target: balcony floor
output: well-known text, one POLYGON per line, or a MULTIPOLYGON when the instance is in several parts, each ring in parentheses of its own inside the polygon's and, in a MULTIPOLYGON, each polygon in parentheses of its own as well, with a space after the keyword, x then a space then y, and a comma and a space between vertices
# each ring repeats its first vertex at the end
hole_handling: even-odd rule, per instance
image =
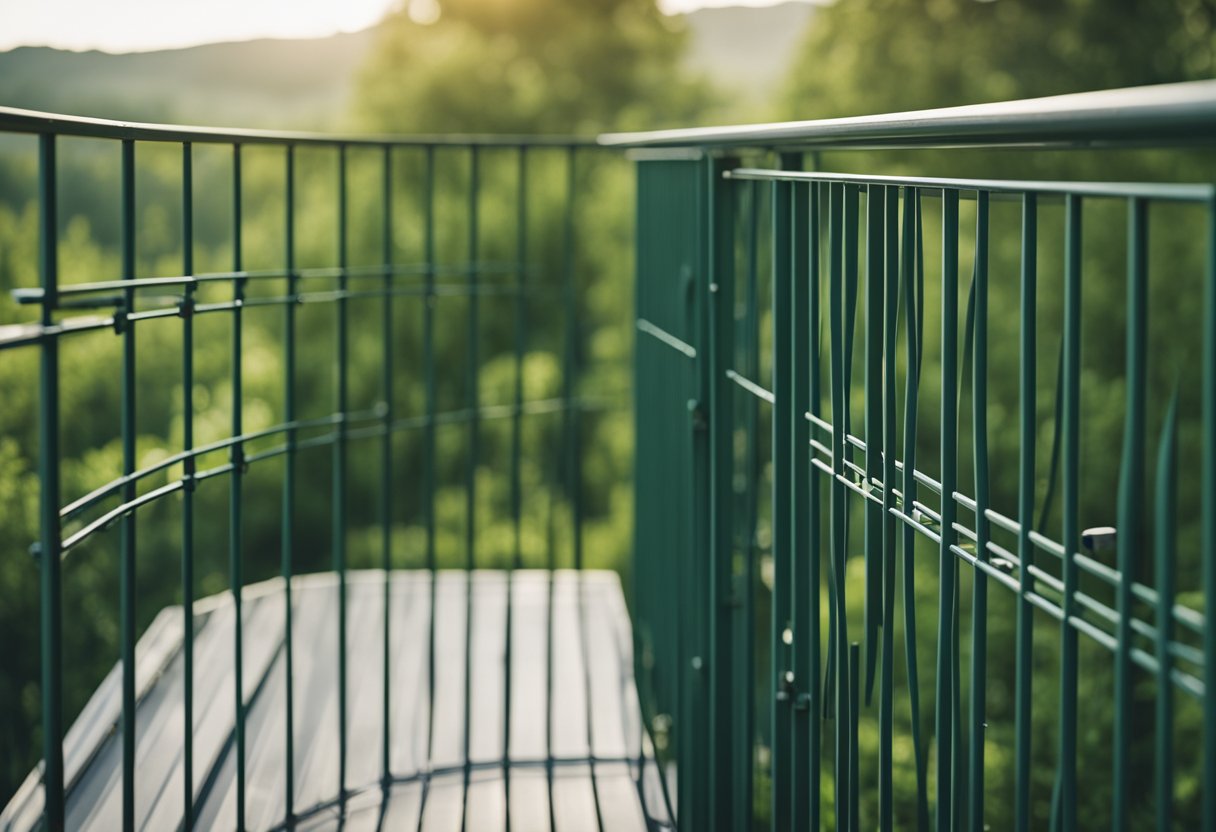
MULTIPOLYGON (((381 788, 384 572, 348 572, 347 800, 338 805, 337 583, 332 573, 293 578, 295 809, 298 829, 494 830, 526 830, 640 830, 669 827, 667 805, 649 741, 644 734, 634 683, 630 625, 618 579, 614 572, 515 571, 438 572, 391 572, 391 788, 381 788), (428 683, 432 619, 434 638, 433 697, 428 683)), ((274 828, 285 816, 285 719, 284 582, 275 580, 245 588, 242 611, 246 718, 246 825, 252 829, 274 828)), ((172 606, 159 614, 137 645, 136 828, 156 830, 178 828, 182 813, 182 611, 172 606)), ((234 616, 231 597, 225 593, 196 603, 194 663, 194 788, 198 829, 233 829, 236 803, 232 645, 234 616)), ((121 827, 120 671, 115 666, 69 731, 65 745, 69 828, 107 830, 121 827)), ((35 772, 0 817, 1 829, 28 829, 37 823, 43 795, 35 772)))

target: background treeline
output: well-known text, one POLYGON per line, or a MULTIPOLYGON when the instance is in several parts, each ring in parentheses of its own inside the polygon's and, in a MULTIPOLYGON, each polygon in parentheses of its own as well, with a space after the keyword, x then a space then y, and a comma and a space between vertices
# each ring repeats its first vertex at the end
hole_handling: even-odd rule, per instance
MULTIPOLYGON (((651 0, 445 0, 438 23, 422 26, 400 11, 380 25, 360 69, 345 129, 391 132, 577 133, 752 118, 803 118, 890 111, 1207 77, 1214 71, 1216 3, 1205 0, 1125 2, 1018 0, 842 0, 817 10, 782 85, 725 88, 687 70, 685 28, 660 14, 651 0)), ((528 161, 526 264, 524 397, 538 402, 562 395, 565 337, 575 337, 586 565, 629 570, 631 524, 632 172, 624 160, 599 150, 579 152, 571 189, 564 151, 534 151, 528 161), (569 328, 561 285, 573 273, 577 326, 569 328), (569 192, 575 193, 574 247, 567 251, 566 212, 569 192)), ((37 567, 26 552, 37 535, 37 350, 0 352, 0 623, 0 801, 6 800, 39 757, 37 567)), ((1180 412, 1179 601, 1200 606, 1198 528, 1199 324, 1204 218, 1201 210, 1163 206, 1152 210, 1149 445, 1154 448, 1168 398, 1177 390, 1180 412)), ((1113 523, 1123 416, 1126 205, 1093 201, 1085 206, 1081 519, 1084 527, 1113 523)), ((805 160, 824 169, 1027 178, 1214 181, 1208 152, 950 152, 829 153, 805 160)), ((65 501, 86 493, 122 473, 119 427, 120 338, 104 330, 65 339, 61 365, 65 501)), ((989 414, 994 509, 1016 517, 1019 206, 995 202, 992 217, 989 414)), ((64 140, 60 150, 60 260, 64 284, 120 277, 118 146, 95 140, 64 140)), ((118 656, 118 543, 105 532, 73 551, 64 566, 67 718, 71 719, 118 656)), ((435 305, 438 410, 464 409, 475 382, 482 405, 510 404, 516 382, 514 297, 488 294, 479 299, 479 362, 470 377, 466 339, 468 296, 444 296, 435 305)), ((524 418, 522 561, 529 566, 571 563, 571 504, 563 416, 558 410, 524 418)), ((1037 502, 1049 537, 1059 536, 1059 490, 1050 480, 1062 298, 1063 208, 1046 202, 1040 212, 1037 502)), ((34 319, 7 291, 37 285, 36 143, 27 137, 4 137, 0 152, 0 327, 34 319)), ((139 324, 139 466, 180 449, 183 410, 181 322, 172 319, 139 324)), ((182 273, 180 151, 176 146, 138 146, 137 275, 182 273)), ((1012 819, 1013 601, 1007 592, 990 591, 987 804, 994 829, 1012 819)), ((485 150, 481 156, 476 243, 484 283, 509 285, 519 278, 518 160, 512 150, 485 150)), ((1082 638, 1081 818, 1095 829, 1109 822, 1111 654, 1082 638)), ((286 259, 283 153, 251 147, 242 156, 242 256, 247 269, 280 270, 286 259)), ((514 553, 510 490, 511 420, 484 420, 477 462, 476 564, 505 567, 514 553)), ((284 413, 283 308, 265 305, 244 312, 243 399, 246 431, 278 424, 284 413)), ((233 264, 232 150, 202 145, 195 150, 194 263, 197 272, 229 270, 233 264)), ((337 262, 337 161, 333 151, 302 150, 297 159, 295 258, 301 269, 337 262)), ((139 510, 139 625, 179 598, 180 508, 176 496, 139 510)), ((229 435, 232 401, 229 315, 197 318, 193 402, 197 445, 229 435)), ((1047 825, 1055 767, 1059 626, 1042 614, 1036 619, 1033 748, 1035 826, 1047 825)), ((470 246, 468 151, 436 154, 435 247, 440 283, 463 285, 470 246)), ((336 409, 334 305, 299 306, 298 417, 322 417, 336 409)), ((295 562, 301 571, 330 565, 332 457, 324 447, 299 455, 295 562)), ((420 430, 394 436, 392 530, 394 564, 413 568, 425 563, 420 430)), ((254 464, 246 477, 245 574, 252 582, 278 573, 282 459, 254 464)), ((465 564, 467 425, 438 429, 437 554, 442 565, 465 564)), ((926 333, 916 457, 936 477, 939 210, 925 200, 926 333)), ((348 545, 352 567, 379 565, 379 441, 351 443, 348 545)), ((381 262, 380 154, 350 150, 348 246, 352 265, 381 262)), ((424 157, 405 149, 394 156, 392 257, 398 264, 424 261, 424 157)), ((394 415, 420 415, 424 410, 422 302, 404 296, 394 301, 394 415)), ((350 409, 373 410, 383 399, 381 301, 352 300, 350 409)), ((197 490, 197 595, 227 588, 227 486, 219 476, 197 490)), ((930 732, 937 593, 936 554, 925 549, 917 557, 922 726, 930 732)), ((1178 828, 1198 828, 1197 744, 1182 741, 1200 726, 1198 706, 1178 696, 1178 828)), ((896 729, 896 811, 902 827, 915 825, 915 778, 907 707, 899 706, 896 729)), ((1137 685, 1136 806, 1151 806, 1153 683, 1137 685)), ((960 480, 971 493, 969 406, 960 417, 960 480)), ((974 211, 963 204, 960 273, 969 284, 974 211)), ((863 708, 862 760, 876 759, 876 709, 863 708)), ((285 278, 250 282, 250 296, 284 294, 285 278)), ((959 630, 969 633, 970 571, 964 569, 959 630)), ((202 302, 232 297, 226 282, 203 290, 202 302)), ((767 379, 767 317, 761 317, 761 379, 767 379)), ((767 609, 757 609, 758 646, 766 646, 767 609)), ((895 701, 907 702, 901 648, 895 701)), ((862 794, 873 794, 874 768, 862 766, 862 794)), ((1151 551, 1144 550, 1140 579, 1151 584, 1151 551)), ((765 799, 765 753, 760 753, 758 798, 765 799)), ((764 502, 755 540, 769 539, 764 502)), ((221 451, 198 462, 202 468, 228 461, 221 451)), ((861 425, 861 388, 854 395, 854 424, 861 425)), ((767 746, 768 719, 760 718, 758 745, 767 746)), ((172 467, 145 488, 181 475, 172 467)), ((1084 587, 1109 603, 1110 590, 1084 587)), ((858 557, 849 576, 863 580, 858 557)))

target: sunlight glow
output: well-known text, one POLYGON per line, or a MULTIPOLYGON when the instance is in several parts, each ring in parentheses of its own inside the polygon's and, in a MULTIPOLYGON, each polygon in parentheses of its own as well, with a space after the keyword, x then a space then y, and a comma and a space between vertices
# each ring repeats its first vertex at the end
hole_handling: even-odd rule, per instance
POLYGON ((46 45, 75 50, 97 49, 119 52, 174 48, 213 42, 246 40, 263 37, 290 38, 324 37, 339 32, 359 31, 376 23, 394 4, 394 0, 102 0, 0 0, 0 50, 22 45, 46 45))
MULTIPOLYGON (((762 7, 777 5, 792 1, 790 0, 658 0, 658 6, 668 15, 690 12, 700 8, 707 8, 737 6, 762 7)), ((801 2, 823 2, 823 0, 801 0, 801 2)), ((799 0, 791 0, 795 2, 799 2, 799 0)))
MULTIPOLYGON (((206 43, 247 40, 258 38, 310 38, 360 30, 376 24, 390 9, 406 6, 419 22, 434 22, 442 5, 442 0, 0 0, 0 51, 23 45, 41 45, 76 50, 98 49, 113 52, 123 52, 178 48, 206 43)), ((674 15, 704 7, 773 5, 784 0, 658 0, 663 12, 674 15)))

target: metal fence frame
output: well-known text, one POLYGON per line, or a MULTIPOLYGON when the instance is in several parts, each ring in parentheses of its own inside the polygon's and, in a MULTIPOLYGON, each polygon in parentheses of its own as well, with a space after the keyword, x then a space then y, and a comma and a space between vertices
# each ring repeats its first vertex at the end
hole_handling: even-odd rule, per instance
MULTIPOLYGON (((1203 818, 1216 826, 1216 617, 1174 603, 1174 533, 1162 522, 1151 545, 1141 537, 1146 467, 1147 217, 1157 202, 1188 202, 1206 212, 1203 320, 1202 593, 1216 599, 1216 185, 940 178, 804 172, 803 155, 824 149, 1213 147, 1216 130, 1216 82, 1196 82, 927 111, 815 121, 607 135, 603 144, 633 149, 639 176, 638 455, 636 552, 639 573, 678 593, 636 594, 640 655, 667 656, 667 666, 639 670, 640 680, 666 673, 648 708, 674 724, 682 826, 699 829, 751 829, 755 799, 767 800, 773 830, 820 828, 827 816, 821 801, 823 744, 830 742, 836 828, 858 829, 858 709, 878 687, 878 826, 892 829, 893 620, 902 593, 905 632, 916 625, 910 567, 897 590, 895 569, 921 536, 937 549, 939 578, 934 728, 935 795, 928 795, 928 743, 913 718, 918 828, 984 828, 985 637, 989 586, 1007 588, 1017 597, 1015 829, 1030 829, 1032 617, 1037 612, 1062 622, 1057 797, 1051 812, 1055 828, 1076 829, 1078 637, 1090 638, 1114 653, 1113 827, 1128 829, 1131 683, 1136 672, 1156 679, 1158 721, 1172 726, 1175 689, 1202 702, 1203 818), (1084 553, 1078 510, 1082 205, 1098 199, 1124 201, 1128 208, 1126 414, 1118 502, 1117 568, 1084 553), (1022 209, 1018 509, 1014 518, 998 514, 989 504, 987 393, 989 199, 1018 199, 1022 209), (1036 289, 1039 197, 1065 203, 1064 321, 1057 414, 1061 435, 1063 540, 1034 531, 1036 289), (922 197, 941 200, 940 481, 915 467, 916 418, 898 419, 898 406, 915 415, 924 339, 922 197), (755 407, 771 411, 773 595, 768 653, 777 658, 758 702, 752 685, 757 555, 753 491, 763 483, 754 459, 739 471, 734 446, 741 399, 749 454, 756 454, 755 407), (771 260, 772 390, 759 384, 755 354, 737 358, 736 337, 754 342, 763 304, 755 296, 755 248, 767 244, 771 260), (964 339, 959 335, 959 199, 976 200, 975 264, 964 339), (971 701, 962 702, 957 615, 960 563, 973 569, 971 701), (958 470, 960 358, 971 360, 974 469, 958 470), (849 506, 864 505, 864 588, 845 582, 849 506), (849 424, 854 323, 864 314, 864 425, 849 424), (756 796, 755 720, 770 708, 771 790, 756 796), (741 310, 736 299, 736 236, 750 225, 751 266, 741 310), (865 596, 863 638, 851 642, 844 598, 860 590, 865 596), (768 236, 756 240, 755 182, 770 192, 768 236), (1079 589, 1082 572, 1114 589, 1113 608, 1079 589), (1142 546, 1156 552, 1153 586, 1127 579, 1145 559, 1142 546), (899 308, 906 334, 904 390, 897 389, 899 308), (679 410, 690 451, 672 448, 673 420, 679 410), (740 154, 773 154, 779 164, 740 166, 740 154), (1016 552, 991 541, 995 528, 1017 535, 1016 552), (1060 562, 1060 578, 1034 564, 1042 556, 1060 562), (830 606, 827 634, 820 632, 820 594, 830 606), (1202 650, 1176 640, 1179 628, 1202 641, 1202 650), (902 429, 906 459, 888 452, 902 429), (664 214, 678 201, 687 206, 681 218, 664 214), (677 296, 686 304, 683 320, 671 306, 677 296), (642 449, 661 446, 660 457, 648 460, 642 449), (675 511, 647 510, 658 499, 675 511), (673 523, 690 529, 673 540, 673 523)), ((1156 511, 1164 518, 1175 512, 1176 410, 1171 407, 1159 442, 1156 511)), ((1156 732, 1155 814, 1162 829, 1170 822, 1174 779, 1171 731, 1156 732)), ((916 659, 909 646, 910 707, 919 714, 916 659)))
MULTIPOLYGON (((833 717, 836 821, 857 828, 857 723, 863 672, 867 691, 878 681, 881 734, 879 762, 880 825, 890 829, 892 668, 896 552, 920 534, 938 548, 940 585, 936 703, 937 777, 934 823, 939 830, 982 823, 982 695, 962 715, 956 630, 951 627, 960 560, 973 568, 977 588, 995 582, 1018 595, 1017 828, 1028 829, 1030 618, 1036 609, 1060 619, 1063 655, 1074 655, 1079 634, 1101 642, 1116 655, 1115 712, 1125 715, 1135 669, 1156 675, 1159 691, 1181 690, 1203 701, 1203 818, 1216 825, 1216 620, 1172 603, 1170 560, 1160 557, 1154 587, 1121 578, 1136 569, 1136 506, 1144 477, 1146 216, 1154 201, 1195 201, 1208 209, 1203 348, 1203 595, 1216 599, 1216 191, 1212 186, 939 179, 802 172, 800 155, 808 149, 1209 146, 1216 124, 1216 81, 906 114, 601 137, 602 146, 680 149, 640 157, 639 212, 664 209, 639 225, 638 439, 659 453, 639 458, 635 612, 643 686, 659 672, 671 677, 646 698, 650 717, 674 713, 684 828, 748 828, 753 810, 752 686, 755 558, 734 558, 738 501, 732 447, 737 395, 772 410, 774 600, 770 639, 775 662, 767 686, 773 734, 772 825, 777 829, 820 825, 820 747, 833 717), (961 491, 956 452, 958 390, 958 201, 977 199, 977 265, 986 261, 988 200, 998 193, 1022 200, 1022 254, 1035 252, 1038 196, 1060 196, 1067 206, 1066 314, 1061 395, 1065 541, 1055 542, 1031 531, 1034 391, 1034 256, 1023 256, 1021 490, 1017 519, 987 508, 985 429, 976 430, 975 495, 961 491), (1117 571, 1081 554, 1076 516, 1081 205, 1096 198, 1127 200, 1129 229, 1127 407, 1117 571), (896 420, 895 358, 898 308, 903 297, 908 367, 920 365, 920 200, 929 191, 941 196, 944 221, 941 481, 881 451, 917 427, 896 420), (751 181, 770 188, 774 383, 768 391, 754 378, 754 362, 734 365, 736 333, 758 324, 754 286, 743 320, 734 315, 737 211, 751 181), (844 611, 847 510, 854 497, 865 505, 865 654, 848 640, 844 611), (865 327, 864 430, 856 436, 842 407, 852 362, 833 360, 825 380, 820 371, 818 329, 825 314, 832 357, 852 348, 851 311, 860 305, 874 325, 865 327), (1076 590, 1079 569, 1115 587, 1114 609, 1076 590), (777 167, 740 167, 734 153, 753 148, 782 152, 777 167), (829 569, 827 644, 819 630, 820 566, 829 569), (987 535, 994 524, 1018 535, 1017 553, 994 545, 987 535), (1036 553, 1061 559, 1061 581, 1034 567, 1036 553), (865 196, 866 274, 858 274, 860 207, 865 196), (1179 626, 1203 638, 1201 655, 1174 639, 1179 626), (917 488, 944 496, 938 512, 916 499, 917 488), (1090 625, 1081 607, 1104 614, 1114 632, 1090 625), (1134 601, 1153 606, 1153 622, 1134 617, 1134 601), (827 522, 831 544, 821 554, 818 529, 827 522), (831 419, 821 412, 824 384, 830 388, 831 419), (1136 634, 1154 641, 1152 652, 1131 645, 1136 634), (820 491, 830 496, 829 518, 819 516, 820 491), (666 399, 667 415, 660 418, 650 395, 666 399), (821 685, 825 645, 832 684, 821 685), (645 296, 653 283, 671 296, 645 296)), ((332 279, 336 289, 314 299, 336 304, 339 381, 334 411, 324 422, 335 465, 333 567, 343 576, 346 446, 352 439, 380 437, 386 446, 383 506, 391 504, 389 437, 400 428, 433 428, 444 417, 466 422, 473 449, 483 409, 475 399, 459 415, 435 412, 431 361, 424 422, 395 418, 390 405, 369 413, 348 413, 346 394, 347 300, 364 294, 384 298, 386 326, 395 294, 436 297, 433 250, 419 266, 398 267, 387 250, 379 267, 352 269, 346 261, 346 148, 382 149, 386 240, 391 240, 391 167, 395 150, 417 148, 431 165, 439 147, 468 151, 473 169, 470 226, 476 228, 477 159, 480 148, 517 148, 523 172, 530 147, 565 152, 569 161, 569 219, 574 215, 574 163, 588 143, 564 138, 463 137, 365 138, 139 125, 0 109, 0 132, 39 136, 40 288, 19 295, 40 310, 39 321, 0 341, 0 350, 32 346, 40 350, 41 611, 46 821, 49 829, 64 827, 60 563, 66 550, 115 522, 121 529, 124 826, 134 825, 134 511, 155 499, 182 491, 184 529, 191 529, 190 491, 205 476, 230 479, 230 569, 233 588, 241 587, 241 474, 262 456, 286 455, 283 500, 290 518, 294 489, 290 460, 299 448, 292 385, 295 306, 304 299, 293 257, 292 176, 295 147, 328 146, 339 155, 339 262, 309 275, 332 279), (232 351, 239 356, 245 285, 266 276, 290 281, 284 298, 287 421, 266 432, 284 436, 283 446, 255 457, 244 454, 240 362, 234 362, 231 437, 208 448, 194 448, 188 420, 185 447, 156 471, 181 462, 184 476, 159 489, 139 494, 136 435, 136 335, 139 320, 179 317, 184 334, 183 378, 191 379, 192 318, 213 311, 233 316, 232 351), (123 338, 123 477, 64 507, 59 478, 59 341, 77 332, 107 328, 123 338), (121 143, 122 280, 60 287, 57 270, 56 140, 60 135, 106 139, 121 143), (135 277, 135 152, 141 142, 166 142, 182 146, 184 249, 182 277, 135 277), (244 271, 241 259, 241 148, 254 143, 284 147, 287 170, 286 266, 270 275, 244 271), (234 264, 226 274, 195 275, 191 254, 192 146, 222 144, 233 151, 234 264), (136 311, 136 293, 154 287, 182 293, 175 305, 136 311), (193 291, 207 280, 232 285, 231 302, 200 306, 193 291), (64 539, 62 524, 116 495, 121 502, 64 539), (83 324, 61 318, 65 310, 114 307, 113 316, 83 324), (231 461, 208 471, 194 470, 197 455, 227 448, 231 461), (394 288, 403 273, 424 277, 421 288, 394 288), (377 290, 352 290, 352 278, 380 279, 377 290)), ((574 296, 568 247, 563 307, 567 317, 561 402, 570 483, 579 483, 574 296)), ((1068 785, 1075 769, 1076 668, 1063 675, 1060 695, 1061 825, 1073 827, 1068 785)), ((986 271, 978 265, 972 286, 975 329, 970 351, 976 424, 985 424, 986 271)), ((1115 827, 1126 828, 1127 732, 1115 720, 1115 827)), ((1158 746, 1160 811, 1168 817, 1170 760, 1168 744, 1158 746)), ((470 350, 476 355, 477 268, 468 271, 470 350)), ((181 552, 186 615, 190 615, 193 558, 188 541, 181 552)), ((921 826, 931 822, 926 777, 918 764, 921 826)), ((1173 421, 1161 441, 1160 465, 1170 481, 1173 421)), ((511 413, 518 458, 518 421, 529 408, 517 386, 511 413)), ((291 530, 285 522, 281 572, 292 575, 291 530)), ((920 371, 910 373, 903 396, 915 402, 920 371)), ((383 377, 391 389, 394 363, 386 342, 383 377)), ((1173 495, 1164 487, 1157 496, 1162 511, 1172 511, 1173 495)), ((384 566, 389 562, 388 510, 384 508, 384 566)), ((240 682, 240 627, 232 649, 240 682)), ((238 768, 244 752, 237 698, 238 768)), ((1158 552, 1173 551, 1169 534, 1157 541, 1158 552)), ((982 679, 982 650, 970 669, 982 679)), ((474 230, 468 260, 478 262, 474 230)), ((519 483, 511 498, 518 523, 519 483)))
MULTIPOLYGON (((281 570, 286 597, 285 652, 288 679, 292 678, 291 605, 297 453, 307 447, 332 447, 332 568, 338 577, 339 778, 334 792, 340 801, 352 790, 346 776, 346 587, 347 447, 353 441, 380 439, 382 455, 379 501, 383 569, 391 570, 392 436, 403 430, 423 430, 427 568, 435 570, 435 429, 443 423, 467 426, 468 570, 475 567, 473 544, 479 423, 485 419, 511 419, 511 509, 515 530, 514 567, 519 567, 522 488, 520 480, 521 420, 531 415, 559 412, 562 420, 563 485, 572 507, 574 568, 582 569, 580 413, 603 405, 577 398, 579 328, 574 254, 579 156, 603 152, 590 140, 559 136, 352 136, 138 124, 0 108, 0 134, 35 135, 38 141, 39 288, 15 290, 17 301, 38 307, 38 322, 3 328, 0 351, 35 347, 40 353, 39 461, 41 537, 34 549, 40 568, 41 687, 45 828, 64 829, 65 811, 61 562, 73 546, 118 524, 121 537, 122 828, 135 827, 136 618, 135 613, 136 511, 178 491, 182 496, 181 579, 184 617, 185 721, 191 726, 195 516, 192 494, 197 483, 211 477, 229 478, 229 572, 236 624, 232 650, 236 703, 237 828, 244 828, 245 746, 241 620, 243 475, 252 464, 283 456, 281 570), (242 423, 241 360, 232 361, 231 435, 202 447, 193 442, 195 316, 222 313, 232 318, 231 354, 243 355, 241 310, 258 304, 283 308, 284 422, 252 433, 242 423), (111 330, 123 341, 121 431, 124 465, 122 476, 64 506, 60 478, 60 341, 78 333, 111 330), (57 140, 64 136, 117 142, 121 149, 121 279, 60 286, 58 272, 57 140), (522 366, 527 344, 525 301, 543 288, 528 286, 527 237, 529 158, 556 153, 565 159, 564 261, 560 289, 546 293, 564 316, 561 395, 553 400, 526 400, 522 366), (180 318, 183 336, 184 445, 178 453, 141 469, 135 454, 137 412, 136 338, 140 320, 180 318), (136 277, 135 150, 148 142, 181 147, 183 257, 180 276, 136 277), (284 266, 268 271, 247 271, 242 261, 242 148, 255 145, 282 148, 285 167, 284 266), (479 157, 487 149, 517 154, 518 261, 504 268, 513 278, 508 286, 478 285, 484 264, 478 254, 479 157), (296 265, 296 150, 321 147, 337 153, 337 260, 331 267, 302 269, 296 265), (232 149, 232 268, 228 272, 203 274, 195 271, 193 150, 198 144, 218 145, 232 149), (300 420, 296 393, 297 309, 301 303, 327 303, 335 307, 337 387, 333 410, 323 418, 300 420), (484 406, 478 400, 478 297, 483 294, 513 295, 515 383, 511 406, 484 406), (371 266, 349 265, 347 151, 353 147, 381 153, 382 262, 371 266), (434 210, 436 153, 466 153, 470 169, 467 263, 456 270, 436 263, 434 210), (384 402, 364 412, 351 411, 348 399, 349 299, 380 298, 385 337, 381 365, 384 402), (468 297, 468 406, 453 412, 437 411, 434 350, 434 302, 446 295, 468 297), (425 354, 426 414, 421 417, 394 414, 393 298, 419 302, 425 354), (421 261, 404 264, 393 261, 393 161, 407 151, 425 158, 425 249, 421 261), (231 285, 231 301, 198 304, 194 293, 203 285, 231 285), (249 282, 288 281, 282 296, 245 298, 249 282), (140 480, 181 464, 183 474, 158 488, 139 490, 140 480), (230 461, 201 471, 195 459, 225 449, 230 461), (280 445, 247 455, 246 442, 280 436, 280 445), (161 292, 150 308, 136 309, 137 295, 161 292), (332 283, 328 289, 304 291, 303 279, 332 283), (302 441, 302 430, 325 430, 302 441), (106 316, 77 314, 111 309, 106 316)), ((388 594, 391 581, 385 581, 382 785, 394 782, 387 739, 391 716, 388 594)), ((284 707, 287 764, 283 773, 289 825, 294 821, 291 684, 284 707)), ((185 828, 195 818, 191 731, 183 732, 185 828)))

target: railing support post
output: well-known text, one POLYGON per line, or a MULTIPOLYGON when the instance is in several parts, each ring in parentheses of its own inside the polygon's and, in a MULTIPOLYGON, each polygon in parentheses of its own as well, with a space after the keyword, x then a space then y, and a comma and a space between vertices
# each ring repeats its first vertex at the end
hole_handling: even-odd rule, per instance
POLYGON ((709 532, 710 484, 706 344, 709 325, 703 296, 708 294, 705 233, 710 221, 709 201, 704 194, 707 168, 699 153, 679 150, 639 156, 637 172, 636 468, 634 574, 634 619, 639 688, 644 711, 664 763, 674 759, 678 786, 678 824, 685 829, 713 829, 711 770, 707 681, 730 670, 718 664, 709 642, 709 532))

